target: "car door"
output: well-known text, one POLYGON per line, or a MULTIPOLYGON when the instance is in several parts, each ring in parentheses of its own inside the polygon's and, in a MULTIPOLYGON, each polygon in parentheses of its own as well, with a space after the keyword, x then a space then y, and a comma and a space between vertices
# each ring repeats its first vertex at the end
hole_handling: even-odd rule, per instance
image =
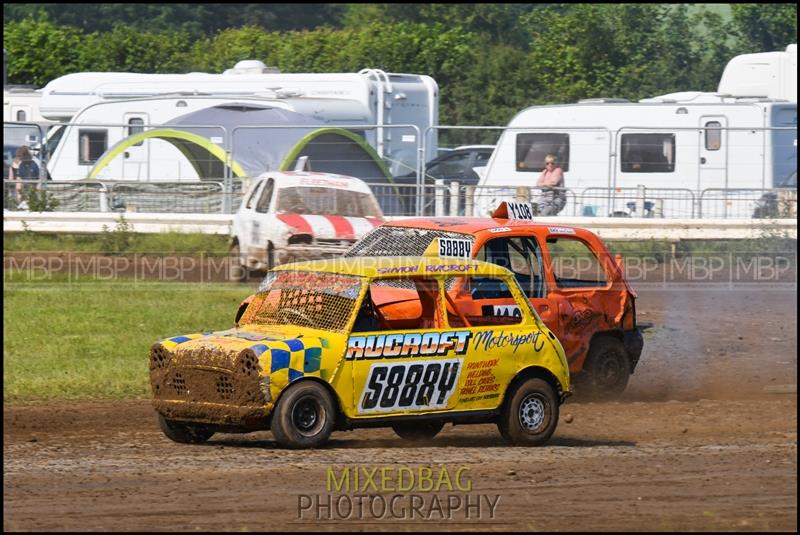
MULTIPOLYGON (((546 280, 543 265, 542 251, 538 241, 534 236, 526 236, 502 236, 488 240, 483 244, 474 258, 496 264, 511 270, 524 293, 540 317, 551 330, 558 332, 559 316, 552 300, 548 297, 546 280)), ((487 302, 486 306, 492 305, 494 310, 487 309, 487 313, 498 314, 520 314, 519 307, 513 303, 513 299, 509 295, 492 303, 487 302)))
POLYGON ((404 279, 386 279, 373 281, 363 299, 348 341, 345 359, 352 362, 353 400, 356 417, 415 414, 450 410, 457 404, 456 388, 464 367, 464 355, 468 341, 466 330, 448 330, 444 321, 440 281, 434 278, 415 277, 404 279))
POLYGON ((461 377, 457 392, 458 400, 457 410, 494 410, 503 399, 504 390, 523 365, 535 363, 538 354, 545 349, 544 335, 530 313, 530 308, 524 304, 524 297, 514 279, 492 276, 465 275, 449 277, 445 280, 446 316, 450 329, 466 332, 468 340, 461 377), (518 310, 518 314, 506 314, 496 306, 497 299, 503 299, 518 310))
POLYGON ((269 216, 272 206, 272 201, 274 194, 274 178, 268 178, 264 182, 261 192, 249 218, 249 234, 250 238, 249 242, 248 255, 253 258, 258 259, 261 263, 266 259, 267 247, 274 229, 274 224, 270 224, 272 218, 269 216))
POLYGON ((594 332, 607 330, 612 326, 615 317, 621 316, 626 301, 620 296, 620 288, 613 287, 613 278, 609 270, 611 260, 605 255, 599 257, 589 243, 574 235, 550 235, 546 239, 545 262, 545 272, 549 288, 548 298, 557 313, 560 329, 556 331, 564 350, 572 372, 581 370, 594 332))
POLYGON ((264 181, 256 178, 235 215, 233 225, 233 233, 238 241, 241 253, 245 257, 249 256, 250 245, 253 240, 252 231, 252 225, 251 221, 254 216, 254 209, 263 188, 264 181))

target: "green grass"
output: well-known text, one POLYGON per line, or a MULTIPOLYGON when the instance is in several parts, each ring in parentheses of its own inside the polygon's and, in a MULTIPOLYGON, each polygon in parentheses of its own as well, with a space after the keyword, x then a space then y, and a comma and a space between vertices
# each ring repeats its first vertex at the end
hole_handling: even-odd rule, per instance
POLYGON ((673 245, 668 241, 660 240, 614 241, 609 240, 605 242, 607 248, 612 255, 620 254, 624 257, 631 256, 643 256, 655 258, 658 262, 669 262, 673 254, 680 257, 692 256, 699 257, 721 255, 732 255, 736 257, 747 258, 754 256, 789 255, 793 257, 797 254, 797 239, 787 237, 783 235, 772 235, 765 233, 761 238, 755 239, 717 240, 681 240, 673 245))
POLYGON ((60 399, 133 399, 149 397, 148 350, 154 342, 165 337, 211 329, 219 330, 231 327, 240 301, 254 290, 253 285, 222 283, 193 284, 189 283, 69 282, 24 283, 6 275, 4 288, 3 375, 4 401, 18 401, 60 399))
POLYGON ((5 251, 63 251, 97 253, 172 253, 190 254, 199 253, 224 254, 228 252, 228 236, 197 233, 186 233, 172 232, 148 234, 139 234, 117 229, 93 234, 55 234, 32 232, 4 232, 3 246, 5 251))

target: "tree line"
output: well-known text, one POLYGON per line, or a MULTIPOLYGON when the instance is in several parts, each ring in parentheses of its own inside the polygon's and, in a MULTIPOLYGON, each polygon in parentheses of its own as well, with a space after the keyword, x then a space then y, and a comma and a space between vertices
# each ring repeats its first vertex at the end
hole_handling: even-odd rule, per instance
POLYGON ((714 91, 727 61, 739 53, 780 50, 797 41, 797 4, 717 4, 709 8, 686 4, 4 4, 4 48, 8 55, 8 83, 42 86, 60 75, 85 71, 145 72, 150 73, 221 72, 243 59, 258 59, 285 72, 354 72, 364 67, 431 75, 440 87, 440 125, 505 125, 517 111, 534 104, 563 103, 595 97, 639 98, 683 90, 714 91))

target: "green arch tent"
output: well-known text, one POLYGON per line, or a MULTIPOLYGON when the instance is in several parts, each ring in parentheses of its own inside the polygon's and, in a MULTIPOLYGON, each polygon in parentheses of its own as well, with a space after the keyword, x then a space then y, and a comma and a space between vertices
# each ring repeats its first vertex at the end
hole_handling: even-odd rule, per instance
MULTIPOLYGON (((191 164, 200 180, 223 180, 226 175, 226 164, 230 169, 230 175, 236 177, 254 177, 268 171, 293 170, 299 158, 306 157, 310 170, 353 176, 380 187, 372 187, 385 211, 394 211, 397 207, 397 188, 384 186, 394 185, 390 172, 375 150, 358 133, 342 128, 327 126, 320 120, 280 108, 261 105, 235 103, 210 107, 186 114, 170 121, 163 127, 145 131, 125 138, 108 149, 98 160, 89 173, 88 178, 98 178, 103 170, 116 158, 120 157, 127 149, 148 139, 158 139, 174 145, 191 164), (216 125, 214 127, 194 125, 216 125)), ((159 179, 170 179, 159 175, 159 179)))

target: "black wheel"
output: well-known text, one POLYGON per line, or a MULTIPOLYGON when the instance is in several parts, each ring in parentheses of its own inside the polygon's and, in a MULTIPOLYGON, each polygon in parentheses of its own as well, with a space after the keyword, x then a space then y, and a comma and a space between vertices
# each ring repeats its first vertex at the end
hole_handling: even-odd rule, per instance
POLYGON ((542 379, 532 378, 526 380, 511 392, 498 421, 498 427, 502 436, 513 445, 526 446, 539 446, 545 444, 554 432, 558 422, 559 414, 559 405, 556 393, 551 385, 542 379))
POLYGON ((327 389, 320 384, 312 381, 304 381, 289 387, 279 400, 272 417, 271 429, 276 440, 280 446, 294 449, 319 447, 326 442, 333 430, 336 412, 333 399, 327 389))
POLYGON ((620 396, 627 386, 630 375, 630 362, 624 346, 619 339, 607 336, 603 336, 595 339, 592 344, 577 385, 578 394, 588 399, 599 400, 607 400, 614 399, 620 396))
POLYGON ((170 420, 159 414, 158 416, 160 428, 165 435, 172 440, 179 443, 202 443, 207 441, 215 433, 200 425, 192 424, 170 420))
POLYGON ((414 441, 422 441, 432 439, 443 429, 445 423, 439 422, 421 422, 417 423, 406 423, 394 424, 392 427, 396 434, 405 440, 414 441))
POLYGON ((235 242, 230 249, 230 260, 229 279, 233 282, 243 282, 247 280, 249 274, 249 270, 245 263, 244 259, 241 254, 239 243, 235 242))

